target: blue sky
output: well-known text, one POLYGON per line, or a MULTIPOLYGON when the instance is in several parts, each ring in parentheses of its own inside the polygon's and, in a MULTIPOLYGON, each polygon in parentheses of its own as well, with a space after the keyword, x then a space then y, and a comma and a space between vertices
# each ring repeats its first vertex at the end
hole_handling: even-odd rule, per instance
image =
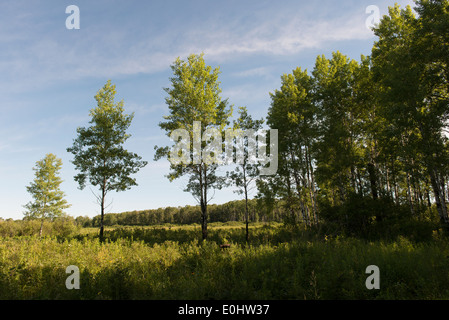
MULTIPOLYGON (((132 136, 127 143, 127 149, 140 155, 150 163, 136 175, 139 186, 125 192, 110 194, 108 212, 114 212, 196 204, 191 195, 182 191, 183 181, 170 183, 165 177, 168 172, 168 162, 153 162, 154 145, 164 146, 170 142, 157 125, 167 113, 163 88, 169 86, 170 64, 178 57, 185 58, 190 54, 204 52, 206 63, 221 70, 220 78, 223 98, 227 98, 235 107, 246 106, 253 118, 265 117, 270 104, 269 93, 280 87, 280 76, 298 67, 311 70, 318 55, 330 56, 333 51, 339 51, 358 61, 361 54, 369 55, 375 36, 364 24, 369 15, 365 11, 370 4, 378 6, 382 15, 387 13, 388 6, 394 5, 394 1, 317 1, 209 0, 159 1, 135 0, 121 1, 1 0, 0 8, 0 217, 18 219, 23 217, 23 205, 32 199, 25 189, 33 179, 33 166, 48 153, 53 153, 63 160, 61 175, 64 181, 61 186, 71 207, 66 212, 75 217, 81 215, 93 216, 99 214, 99 208, 89 188, 81 191, 73 178, 76 173, 71 162, 72 155, 66 152, 76 135, 76 127, 88 125, 90 109, 95 107, 95 94, 110 78, 117 88, 117 101, 124 99, 126 113, 135 112, 135 117, 130 130, 132 136), (69 15, 64 12, 68 5, 77 5, 80 10, 80 30, 68 30, 64 24, 69 15)), ((238 197, 232 190, 216 191, 213 203, 222 203, 238 197)), ((396 1, 402 6, 414 3, 409 0, 396 1)))

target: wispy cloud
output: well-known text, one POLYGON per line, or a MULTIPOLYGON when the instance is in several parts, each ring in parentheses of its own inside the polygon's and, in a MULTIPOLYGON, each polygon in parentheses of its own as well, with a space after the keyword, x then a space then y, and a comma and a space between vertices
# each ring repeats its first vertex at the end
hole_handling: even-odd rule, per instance
POLYGON ((258 68, 253 68, 233 73, 232 75, 239 78, 254 77, 270 77, 272 74, 272 69, 271 71, 269 67, 256 67, 258 68))
MULTIPOLYGON (((184 31, 184 26, 174 23, 172 27, 158 32, 152 31, 151 24, 142 24, 148 31, 140 31, 137 38, 132 31, 111 26, 111 32, 105 33, 106 25, 96 28, 84 24, 78 35, 71 31, 52 31, 36 35, 28 27, 22 27, 15 22, 16 30, 9 36, 0 36, 0 44, 8 46, 2 46, 0 69, 4 75, 9 75, 8 80, 2 78, 5 85, 21 82, 14 88, 19 91, 23 88, 70 80, 76 80, 88 77, 110 77, 143 73, 154 73, 167 69, 177 56, 185 56, 191 53, 205 52, 210 60, 221 62, 251 54, 292 55, 309 48, 318 48, 330 41, 336 41, 369 38, 373 36, 364 26, 364 11, 356 9, 333 16, 324 14, 319 18, 309 16, 316 11, 323 9, 321 4, 311 5, 300 4, 295 7, 299 10, 289 10, 281 5, 271 5, 259 10, 252 15, 230 16, 229 12, 221 16, 215 12, 211 13, 211 18, 191 25, 184 31), (14 39, 22 42, 20 46, 11 44, 14 39)), ((17 13, 22 21, 26 21, 28 13, 22 11, 17 13)), ((14 19, 9 18, 3 25, 14 19)))

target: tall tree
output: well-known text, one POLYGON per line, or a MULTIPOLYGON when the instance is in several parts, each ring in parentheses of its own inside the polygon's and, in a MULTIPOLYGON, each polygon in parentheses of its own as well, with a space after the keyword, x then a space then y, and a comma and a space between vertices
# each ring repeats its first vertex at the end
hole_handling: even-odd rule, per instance
MULTIPOLYGON (((416 33, 415 39, 419 44, 421 57, 422 61, 426 63, 427 67, 427 74, 433 78, 434 82, 445 84, 447 92, 449 89, 449 34, 449 0, 415 0, 416 5, 415 10, 419 15, 419 27, 416 33)), ((445 97, 440 95, 440 97, 447 100, 447 96, 445 97)))
POLYGON ((28 203, 24 206, 27 210, 24 214, 26 219, 40 219, 41 223, 39 232, 39 236, 42 236, 43 224, 44 220, 54 218, 64 214, 64 209, 70 207, 64 197, 65 196, 64 192, 60 190, 60 186, 63 181, 59 176, 59 172, 62 166, 62 160, 50 153, 46 155, 43 159, 36 162, 36 166, 32 169, 35 171, 35 178, 27 188, 27 191, 31 194, 34 199, 34 201, 28 203))
MULTIPOLYGON (((241 163, 237 164, 234 170, 229 173, 229 177, 237 188, 237 193, 244 195, 245 201, 245 213, 246 235, 246 242, 249 243, 249 220, 248 197, 249 192, 255 187, 255 182, 260 173, 258 164, 255 158, 258 155, 252 154, 255 150, 251 150, 251 146, 255 146, 257 143, 256 138, 258 134, 250 134, 245 137, 241 136, 236 138, 236 147, 240 149, 243 154, 241 163)), ((241 129, 241 132, 252 132, 256 133, 263 128, 262 127, 264 120, 253 120, 245 107, 239 107, 239 117, 234 122, 234 129, 236 132, 241 129)))
POLYGON ((446 23, 441 17, 447 16, 448 1, 420 1, 418 7, 423 17, 417 18, 409 5, 403 10, 398 5, 389 8, 389 15, 384 17, 378 27, 374 30, 379 39, 375 44, 372 51, 374 76, 382 88, 382 116, 386 119, 394 133, 391 140, 396 140, 397 154, 404 164, 407 187, 407 196, 413 212, 414 194, 420 182, 415 177, 429 177, 440 219, 445 229, 449 229, 449 222, 445 184, 448 161, 447 139, 443 134, 447 127, 447 122, 449 113, 446 57, 440 53, 447 51, 447 36, 438 29, 446 23), (433 32, 430 22, 436 20, 438 26, 433 32), (430 38, 426 39, 427 34, 430 38))
MULTIPOLYGON (((210 199, 209 191, 223 188, 226 179, 217 175, 218 162, 207 161, 206 157, 213 152, 207 150, 207 142, 215 141, 217 147, 214 153, 220 153, 223 129, 229 124, 228 118, 232 115, 232 106, 228 106, 228 101, 221 98, 221 91, 218 80, 219 68, 213 68, 206 65, 203 54, 198 55, 192 54, 185 61, 178 58, 171 67, 173 74, 171 80, 171 87, 164 89, 169 96, 165 98, 170 112, 159 125, 166 133, 169 138, 179 130, 184 130, 187 134, 185 145, 187 150, 172 150, 173 153, 183 154, 184 161, 170 161, 170 172, 167 177, 171 181, 187 175, 188 181, 185 191, 190 192, 200 205, 201 213, 202 239, 207 239, 207 225, 208 217, 207 206, 210 199), (213 133, 220 133, 220 138, 213 133), (209 136, 207 132, 212 132, 209 136)), ((155 161, 163 158, 172 159, 174 154, 171 153, 170 147, 161 147, 155 146, 155 161)), ((220 160, 220 155, 215 154, 217 160, 220 160)))
POLYGON ((313 80, 306 70, 297 67, 291 74, 284 74, 281 78, 281 88, 270 94, 272 100, 267 119, 268 125, 272 128, 277 128, 279 132, 279 166, 278 175, 264 180, 269 180, 264 187, 260 181, 260 190, 265 190, 269 193, 274 192, 286 200, 286 205, 291 214, 290 220, 298 221, 297 212, 302 213, 300 218, 306 225, 317 224, 315 167, 313 161, 312 150, 317 138, 317 128, 318 122, 316 106, 314 102, 313 80))
POLYGON ((75 176, 75 180, 79 183, 79 188, 84 189, 87 182, 99 188, 100 193, 96 197, 101 209, 100 232, 100 241, 103 242, 105 202, 106 196, 110 191, 125 191, 137 185, 136 180, 130 176, 136 173, 148 163, 139 156, 125 149, 123 145, 130 136, 126 131, 131 124, 134 114, 128 115, 124 113, 124 105, 123 100, 115 104, 114 99, 116 90, 110 79, 96 95, 97 107, 90 110, 90 127, 81 127, 77 129, 78 137, 74 139, 73 146, 66 150, 75 156, 72 162, 80 173, 75 176))
POLYGON ((357 182, 358 170, 358 163, 361 156, 361 151, 358 147, 360 139, 360 131, 357 125, 359 120, 358 104, 356 104, 354 91, 355 75, 359 67, 357 62, 348 58, 339 52, 334 52, 331 59, 327 59, 324 55, 317 58, 313 72, 315 87, 315 96, 320 122, 320 138, 316 146, 317 168, 317 176, 323 184, 331 186, 330 190, 335 204, 344 202, 350 193, 360 193, 357 182))

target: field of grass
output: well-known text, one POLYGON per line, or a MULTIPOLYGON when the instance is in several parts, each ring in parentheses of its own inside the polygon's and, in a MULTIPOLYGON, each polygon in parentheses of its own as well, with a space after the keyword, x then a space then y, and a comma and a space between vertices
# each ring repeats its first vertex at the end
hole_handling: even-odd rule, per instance
POLYGON ((288 300, 323 299, 449 299, 449 247, 444 239, 418 243, 414 243, 402 237, 390 242, 371 242, 348 238, 319 238, 303 230, 285 227, 280 224, 269 225, 259 224, 250 229, 250 245, 246 245, 243 224, 212 224, 207 242, 200 241, 200 226, 112 227, 105 230, 106 241, 103 245, 99 243, 96 229, 82 229, 64 238, 53 236, 41 238, 33 236, 0 237, 0 299, 193 299, 288 300), (364 284, 368 276, 365 271, 371 264, 380 268, 380 290, 368 290, 364 284), (71 265, 78 266, 80 273, 80 290, 70 290, 66 289, 66 268, 71 265), (223 243, 231 243, 231 248, 223 250, 218 246, 223 243))

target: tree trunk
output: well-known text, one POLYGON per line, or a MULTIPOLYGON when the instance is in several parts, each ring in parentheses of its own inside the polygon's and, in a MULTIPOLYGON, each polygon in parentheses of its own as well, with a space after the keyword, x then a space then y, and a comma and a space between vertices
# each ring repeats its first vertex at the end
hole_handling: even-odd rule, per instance
POLYGON ((41 238, 42 236, 43 226, 44 220, 42 217, 41 222, 39 233, 39 237, 41 238))
MULTIPOLYGON (((309 220, 308 215, 305 209, 301 187, 301 183, 298 171, 294 165, 293 167, 293 177, 295 182, 297 197, 298 195, 298 200, 300 204, 300 208, 303 222, 307 226, 309 226, 309 220)), ((294 164, 297 160, 293 154, 294 153, 290 153, 291 159, 294 164)))
POLYGON ((248 205, 248 201, 247 190, 245 186, 245 206, 246 213, 245 211, 246 228, 246 243, 250 242, 249 241, 249 220, 248 205))
POLYGON ((438 213, 440 217, 440 221, 444 228, 445 232, 449 232, 449 223, 447 213, 447 208, 445 208, 445 202, 441 201, 441 198, 445 196, 441 194, 439 186, 436 177, 435 171, 432 169, 430 169, 429 172, 431 183, 433 189, 438 213))
POLYGON ((103 186, 102 188, 101 203, 100 202, 101 207, 100 226, 100 232, 99 236, 100 240, 100 244, 104 242, 104 213, 105 195, 105 187, 103 186))
POLYGON ((377 179, 375 170, 375 166, 373 163, 369 163, 368 166, 368 170, 371 187, 372 195, 373 199, 376 200, 378 199, 377 183, 377 179))
POLYGON ((202 219, 201 223, 202 227, 202 240, 206 240, 208 235, 207 226, 207 184, 206 167, 204 164, 204 173, 203 172, 203 168, 201 165, 199 170, 200 174, 200 204, 202 215, 202 219), (204 179, 203 180, 203 176, 204 174, 204 179))
POLYGON ((243 172, 243 180, 244 178, 243 184, 245 196, 245 213, 246 231, 246 242, 248 245, 249 239, 249 226, 248 228, 249 222, 248 201, 248 193, 247 186, 246 171, 245 166, 242 166, 243 172))
POLYGON ((312 205, 313 221, 316 226, 318 223, 317 210, 317 202, 315 186, 314 175, 312 164, 311 156, 309 151, 309 147, 307 145, 306 150, 306 158, 307 176, 309 184, 310 196, 311 203, 312 205))
POLYGON ((440 200, 442 205, 443 213, 443 214, 446 218, 446 223, 449 223, 449 219, 447 211, 446 196, 445 185, 444 181, 444 177, 440 174, 440 179, 438 180, 442 181, 440 183, 441 187, 440 192, 440 200))
POLYGON ((430 210, 431 207, 431 202, 430 195, 429 184, 428 180, 426 180, 426 184, 425 189, 427 201, 427 205, 430 210))
POLYGON ((203 200, 202 199, 200 206, 201 206, 202 218, 202 224, 201 222, 202 228, 202 239, 205 240, 207 239, 208 232, 207 231, 207 208, 203 200))
POLYGON ((408 172, 409 171, 406 171, 406 175, 407 189, 407 196, 411 212, 412 216, 416 215, 415 214, 414 206, 413 202, 411 187, 410 176, 408 172))

